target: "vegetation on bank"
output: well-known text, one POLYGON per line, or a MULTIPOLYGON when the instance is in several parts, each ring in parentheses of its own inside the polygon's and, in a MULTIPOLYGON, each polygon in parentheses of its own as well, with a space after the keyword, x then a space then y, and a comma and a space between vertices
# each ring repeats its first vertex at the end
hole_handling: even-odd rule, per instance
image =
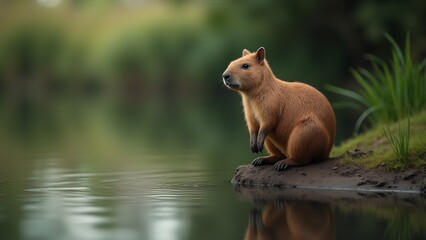
MULTIPOLYGON (((339 146, 334 147, 330 156, 339 156, 343 154, 342 163, 359 164, 366 166, 368 168, 373 168, 382 164, 383 164, 390 170, 400 170, 413 167, 416 168, 422 168, 426 166, 426 110, 425 110, 417 114, 411 116, 410 121, 410 136, 408 156, 407 161, 400 161, 393 152, 391 144, 386 137, 383 129, 387 125, 379 125, 372 129, 344 142, 339 146), (367 155, 357 158, 352 158, 345 154, 348 151, 352 151, 355 149, 359 149, 367 153, 367 155)), ((405 123, 408 119, 401 119, 400 121, 389 124, 390 133, 395 136, 398 136, 399 127, 405 123)))
POLYGON ((347 141, 333 151, 334 155, 340 155, 347 151, 357 149, 370 152, 360 159, 351 159, 343 156, 343 162, 360 163, 369 167, 374 167, 380 164, 385 165, 390 169, 403 169, 409 167, 420 167, 425 165, 426 159, 426 114, 425 108, 426 104, 426 58, 418 63, 413 62, 410 36, 407 32, 403 51, 389 34, 383 34, 391 46, 391 56, 389 60, 383 60, 371 54, 366 56, 371 64, 371 70, 361 68, 351 71, 354 78, 360 86, 356 91, 330 85, 327 86, 329 90, 344 97, 343 102, 334 105, 354 108, 362 111, 355 125, 355 135, 359 132, 361 125, 365 119, 369 121, 371 129, 365 133, 347 141))
POLYGON ((359 89, 351 90, 329 85, 328 89, 333 92, 344 97, 346 99, 334 106, 347 108, 350 107, 362 111, 355 125, 355 133, 358 133, 364 120, 368 121, 373 128, 381 124, 399 120, 408 116, 410 112, 417 112, 422 110, 426 105, 426 58, 418 63, 414 62, 412 56, 411 42, 409 33, 407 33, 403 51, 398 45, 394 39, 388 34, 383 34, 391 45, 391 58, 388 60, 383 60, 376 56, 371 54, 365 55, 371 65, 371 71, 361 67, 357 70, 353 69, 350 71, 360 87, 359 89))

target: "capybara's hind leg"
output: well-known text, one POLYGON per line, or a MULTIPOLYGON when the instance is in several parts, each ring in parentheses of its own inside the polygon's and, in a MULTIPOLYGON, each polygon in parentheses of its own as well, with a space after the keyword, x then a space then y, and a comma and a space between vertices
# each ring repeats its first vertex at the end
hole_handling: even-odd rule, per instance
POLYGON ((294 167, 298 166, 303 165, 296 161, 292 158, 288 158, 283 160, 278 161, 274 164, 274 168, 276 171, 280 171, 285 170, 290 167, 294 167))
POLYGON ((327 149, 328 139, 327 134, 324 128, 320 125, 311 117, 307 117, 298 123, 299 124, 295 127, 290 135, 288 143, 288 158, 281 161, 278 161, 275 165, 275 169, 278 171, 284 170, 289 167, 301 166, 309 163, 317 159, 327 157, 327 149))

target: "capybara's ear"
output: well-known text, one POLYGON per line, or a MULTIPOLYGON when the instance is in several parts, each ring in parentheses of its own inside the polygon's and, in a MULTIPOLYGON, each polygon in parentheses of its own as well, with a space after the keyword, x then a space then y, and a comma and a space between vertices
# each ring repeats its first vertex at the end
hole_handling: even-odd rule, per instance
POLYGON ((265 58, 266 53, 264 47, 260 47, 256 52, 256 57, 257 61, 261 64, 263 64, 263 62, 265 58))
POLYGON ((245 48, 242 52, 242 56, 244 56, 251 53, 251 52, 246 49, 245 48))

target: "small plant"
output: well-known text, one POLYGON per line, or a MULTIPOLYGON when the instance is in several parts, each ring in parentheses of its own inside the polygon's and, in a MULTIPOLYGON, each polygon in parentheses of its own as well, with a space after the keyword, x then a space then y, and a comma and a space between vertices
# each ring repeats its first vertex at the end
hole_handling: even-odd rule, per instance
POLYGON ((390 61, 386 62, 375 56, 370 54, 366 56, 372 66, 372 70, 368 70, 364 68, 352 69, 351 72, 355 79, 360 84, 360 89, 356 91, 349 90, 334 86, 328 85, 327 89, 335 93, 344 96, 350 100, 334 104, 337 107, 351 107, 356 109, 362 111, 355 125, 354 133, 358 133, 361 126, 366 119, 368 119, 373 128, 381 123, 396 121, 405 117, 406 112, 404 108, 410 105, 413 112, 418 112, 425 108, 426 102, 426 58, 419 65, 412 62, 411 51, 410 36, 407 32, 405 43, 405 48, 403 52, 393 38, 385 32, 384 37, 389 41, 392 46, 392 57, 390 61))
POLYGON ((406 166, 407 166, 408 162, 409 154, 410 130, 410 116, 408 116, 406 122, 402 122, 402 123, 398 125, 398 132, 395 136, 392 132, 388 124, 383 129, 383 131, 387 139, 390 144, 393 151, 396 157, 397 163, 400 163, 402 168, 406 166))

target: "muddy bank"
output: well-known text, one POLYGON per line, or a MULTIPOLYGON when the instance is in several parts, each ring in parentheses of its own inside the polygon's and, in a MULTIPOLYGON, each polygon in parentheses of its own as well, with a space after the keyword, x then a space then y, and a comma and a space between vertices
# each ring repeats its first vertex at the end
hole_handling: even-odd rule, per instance
POLYGON ((267 186, 277 188, 325 189, 370 192, 391 192, 396 193, 400 192, 407 193, 421 193, 426 194, 426 172, 415 169, 410 169, 403 171, 388 171, 383 165, 373 169, 366 169, 361 166, 353 164, 340 164, 338 159, 330 159, 330 160, 301 167, 292 168, 279 172, 274 171, 273 165, 253 167, 251 164, 239 166, 236 170, 234 176, 231 181, 234 185, 242 187, 263 187, 267 186))

